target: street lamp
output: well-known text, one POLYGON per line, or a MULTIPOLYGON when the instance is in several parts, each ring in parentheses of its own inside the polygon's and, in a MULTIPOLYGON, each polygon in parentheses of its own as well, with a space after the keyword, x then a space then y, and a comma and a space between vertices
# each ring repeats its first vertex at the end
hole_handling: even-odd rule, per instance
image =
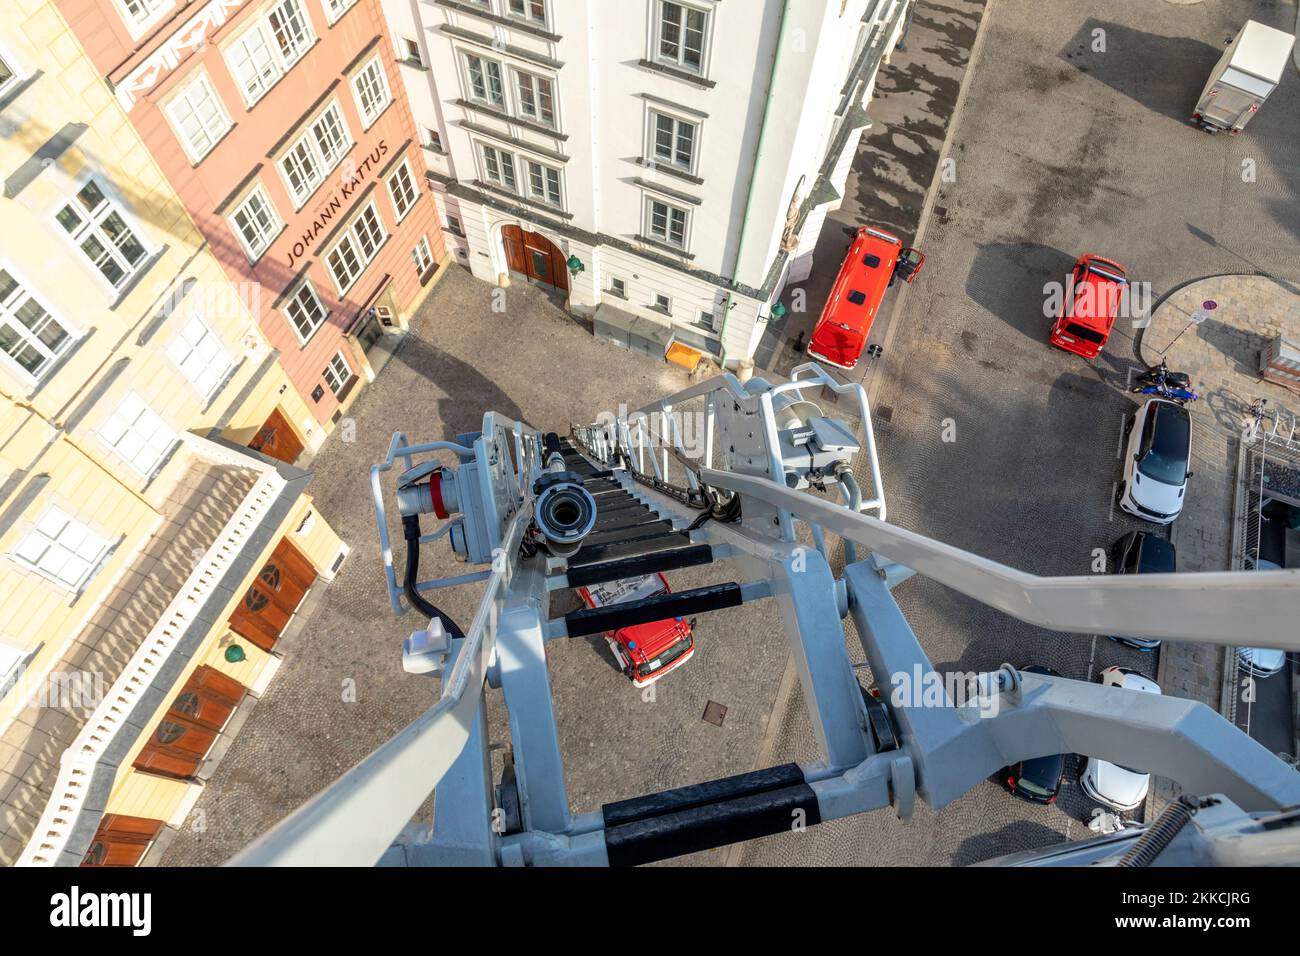
POLYGON ((579 273, 585 271, 585 266, 579 258, 575 255, 571 254, 567 259, 566 264, 573 278, 576 278, 579 273))
POLYGON ((770 311, 771 316, 778 321, 784 317, 787 313, 787 308, 779 301, 773 305, 770 311))

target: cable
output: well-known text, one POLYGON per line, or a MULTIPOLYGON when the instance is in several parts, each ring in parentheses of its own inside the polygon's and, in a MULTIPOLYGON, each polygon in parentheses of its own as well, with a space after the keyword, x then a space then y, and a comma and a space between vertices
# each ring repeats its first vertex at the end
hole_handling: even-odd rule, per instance
POLYGON ((407 547, 404 586, 404 593, 412 607, 432 620, 435 616, 440 619, 446 631, 451 637, 463 640, 465 636, 463 632, 451 617, 420 595, 415 587, 418 576, 420 526, 418 515, 405 515, 402 519, 404 536, 407 547))

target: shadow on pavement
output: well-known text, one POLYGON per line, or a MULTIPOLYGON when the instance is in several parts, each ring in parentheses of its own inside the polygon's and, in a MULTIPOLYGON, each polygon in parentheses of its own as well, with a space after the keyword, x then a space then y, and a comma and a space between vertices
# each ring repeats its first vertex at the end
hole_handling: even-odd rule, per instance
POLYGON ((1076 258, 1054 247, 1036 243, 1023 242, 980 244, 966 281, 965 291, 973 302, 1031 338, 1046 343, 1051 319, 1044 314, 1045 284, 1052 281, 1064 283, 1076 258), (1006 302, 1014 302, 1019 306, 1012 315, 1004 314, 1006 302))

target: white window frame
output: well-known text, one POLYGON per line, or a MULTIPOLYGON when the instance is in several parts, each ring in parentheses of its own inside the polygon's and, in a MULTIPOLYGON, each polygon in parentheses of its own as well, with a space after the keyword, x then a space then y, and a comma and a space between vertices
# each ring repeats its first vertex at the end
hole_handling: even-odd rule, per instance
POLYGON ((130 12, 128 0, 115 0, 115 5, 123 22, 126 26, 133 39, 137 39, 156 24, 174 8, 176 0, 136 0, 145 7, 145 15, 139 19, 130 12))
POLYGON ((262 185, 258 183, 244 197, 227 217, 228 223, 250 262, 255 263, 261 258, 284 229, 284 222, 262 185), (253 229, 259 242, 256 246, 249 240, 237 218, 242 214, 253 229), (260 220, 248 207, 254 203, 260 203, 262 209, 267 215, 269 223, 263 225, 260 220))
MULTIPOLYGON (((112 540, 99 534, 87 524, 72 515, 68 510, 57 505, 49 505, 10 552, 11 558, 18 564, 36 573, 56 585, 72 593, 79 593, 104 564, 113 546, 112 540), (54 571, 41 565, 54 548, 62 552, 66 556, 54 571), (74 579, 59 576, 70 557, 84 566, 74 579), (38 545, 43 541, 45 549, 34 559, 23 553, 30 541, 38 545)), ((29 555, 33 548, 27 547, 29 555)))
POLYGON ((684 251, 689 249, 691 236, 692 214, 690 209, 682 205, 678 205, 656 195, 646 193, 644 207, 644 228, 643 235, 672 248, 684 251), (671 240, 671 214, 674 210, 683 214, 682 242, 679 246, 671 240), (664 205, 667 211, 664 237, 654 233, 654 204, 664 205))
POLYGON ((651 8, 653 19, 651 34, 652 44, 650 60, 702 77, 707 75, 713 28, 713 10, 680 0, 655 0, 651 8), (698 67, 688 65, 685 56, 686 47, 685 38, 686 24, 691 13, 700 14, 704 20, 700 49, 700 62, 698 67), (663 53, 663 29, 666 7, 678 7, 682 12, 682 22, 678 29, 679 36, 676 42, 679 52, 674 56, 663 53))
POLYGON ((19 86, 28 78, 26 72, 4 48, 0 46, 0 66, 9 71, 10 75, 8 79, 0 80, 0 99, 2 99, 19 86))
POLYGON ((339 19, 355 5, 358 0, 321 0, 322 7, 327 21, 330 25, 337 23, 339 19))
POLYGON ((345 387, 356 378, 357 374, 352 368, 343 350, 339 349, 330 360, 322 374, 324 380, 330 390, 331 394, 337 398, 345 387), (339 364, 346 370, 346 377, 340 377, 339 364), (334 380, 338 382, 337 387, 334 380))
POLYGON ((547 27, 549 20, 549 4, 544 0, 502 0, 503 14, 508 18, 522 21, 543 28, 547 27), (542 8, 542 14, 541 18, 536 17, 533 9, 539 4, 542 8), (515 11, 516 2, 523 7, 522 11, 515 11))
POLYGON ((427 236, 422 235, 412 250, 411 255, 418 276, 423 277, 436 265, 427 236))
POLYGON ((377 203, 372 198, 353 218, 341 238, 323 254, 324 263, 339 296, 343 297, 370 265, 391 236, 379 213, 377 203), (350 267, 346 283, 341 282, 335 266, 348 261, 342 252, 346 248, 351 251, 351 261, 357 264, 354 272, 350 267), (366 228, 368 224, 373 224, 374 229, 382 230, 382 236, 376 236, 372 228, 366 228))
POLYGON ((168 455, 180 440, 174 430, 135 391, 128 391, 96 431, 101 442, 121 460, 146 479, 151 478, 160 468, 168 455), (129 434, 143 442, 143 448, 153 451, 153 455, 141 461, 140 452, 128 453, 118 447, 129 434), (156 440, 161 431, 165 431, 166 443, 161 445, 156 440), (137 426, 147 430, 147 437, 141 438, 137 430, 137 426), (116 431, 117 438, 109 437, 116 431))
POLYGON ((653 166, 662 166, 694 175, 697 168, 700 154, 701 124, 699 120, 688 118, 657 106, 647 109, 647 124, 645 158, 647 163, 653 166), (662 157, 659 152, 659 122, 662 118, 672 123, 670 154, 670 158, 662 157), (683 125, 692 128, 689 162, 685 165, 678 161, 680 129, 683 125))
POLYGON ((0 696, 7 692, 18 668, 30 652, 26 651, 4 642, 0 642, 0 696))
POLYGON ((479 141, 477 153, 483 180, 518 195, 520 172, 513 152, 479 141), (494 160, 497 166, 497 178, 492 178, 491 169, 494 160), (508 166, 510 182, 506 183, 505 172, 508 166))
POLYGON ((317 40, 305 0, 277 0, 265 8, 248 27, 223 45, 222 52, 231 76, 239 88, 246 107, 251 108, 297 64, 317 40), (302 36, 287 52, 281 47, 272 18, 291 6, 295 8, 303 28, 302 36), (249 49, 248 44, 256 39, 267 55, 256 73, 248 77, 241 74, 235 63, 236 48, 249 49))
POLYGON ((197 164, 205 158, 229 132, 233 124, 221 98, 217 93, 206 73, 200 70, 188 79, 167 101, 165 112, 173 131, 192 163, 197 164), (190 114, 199 122, 200 132, 207 140, 205 147, 197 144, 186 133, 184 121, 178 112, 180 106, 188 106, 190 114), (214 124, 211 129, 199 119, 193 95, 196 90, 200 96, 207 97, 215 107, 214 124))
POLYGON ((470 102, 508 112, 510 108, 507 93, 506 69, 502 62, 470 51, 461 51, 466 97, 470 102), (476 96, 473 78, 473 60, 478 60, 483 67, 482 74, 485 97, 476 96), (492 87, 488 67, 495 67, 500 97, 499 102, 491 97, 492 87))
POLYGON ((564 173, 561 167, 553 166, 523 155, 526 180, 526 190, 525 197, 533 201, 558 209, 564 209, 564 173), (538 195, 535 191, 534 173, 540 171, 542 178, 542 195, 538 195), (555 199, 551 198, 550 188, 552 183, 549 173, 554 173, 555 199))
POLYGON ((364 129, 369 129, 393 102, 393 97, 381 57, 377 52, 349 80, 358 112, 362 119, 364 129), (365 101, 366 94, 373 95, 376 91, 374 84, 382 95, 380 99, 374 101, 368 110, 365 101), (362 83, 366 81, 371 81, 367 89, 363 89, 362 83))
POLYGON ((56 231, 61 232, 76 250, 78 260, 88 268, 116 295, 129 284, 142 269, 146 269, 157 249, 133 216, 129 214, 119 200, 116 189, 109 185, 107 177, 89 173, 77 180, 70 195, 55 208, 53 215, 56 231), (115 213, 126 230, 141 248, 142 254, 137 262, 131 263, 121 254, 119 245, 102 228, 102 224, 115 213), (115 282, 103 273, 97 262, 81 245, 89 238, 94 238, 123 273, 119 281, 115 282), (92 182, 102 195, 102 208, 92 214, 80 201, 79 196, 92 182), (59 214, 69 208, 81 219, 76 229, 70 231, 58 218, 59 214))
POLYGON ((417 203, 421 196, 407 158, 403 158, 401 162, 387 179, 386 184, 395 215, 395 222, 400 223, 417 203), (394 188, 401 180, 404 173, 406 178, 404 184, 409 190, 409 198, 404 199, 405 207, 399 203, 399 196, 406 196, 405 192, 400 193, 394 188))
POLYGON ((328 320, 330 312, 315 289, 309 278, 304 278, 284 301, 281 309, 291 329, 301 345, 305 345, 328 320), (300 328, 291 307, 296 305, 304 317, 310 318, 302 299, 304 292, 318 311, 320 316, 305 335, 300 328))
POLYGON ((660 292, 652 292, 652 298, 649 308, 654 311, 671 316, 673 303, 672 297, 660 292), (662 306, 659 305, 659 299, 663 299, 666 304, 662 306))
POLYGON ((618 276, 610 276, 608 291, 612 294, 622 299, 627 299, 627 287, 626 280, 618 276))
POLYGON ((302 132, 284 149, 276 160, 276 165, 288 192, 295 204, 295 211, 300 210, 343 159, 355 144, 337 99, 333 99, 305 125, 302 132), (292 160, 300 166, 299 149, 304 150, 308 159, 312 162, 316 175, 304 178, 305 188, 301 192, 294 188, 290 172, 285 167, 286 161, 292 160), (328 118, 334 119, 343 138, 337 142, 329 141, 327 152, 321 141, 320 127, 328 118))
POLYGON ((168 356, 186 380, 204 400, 211 398, 229 377, 234 368, 234 361, 221 340, 201 315, 196 312, 190 315, 184 326, 173 336, 166 349, 168 356))
POLYGON ((554 76, 512 67, 514 106, 513 115, 526 122, 531 122, 552 130, 559 130, 558 109, 556 90, 557 82, 554 76), (550 88, 545 98, 549 98, 551 116, 549 121, 542 116, 541 104, 544 98, 538 81, 546 84, 550 88), (534 105, 534 113, 528 113, 525 109, 525 101, 530 98, 534 105), (525 96, 525 81, 529 86, 529 97, 525 96))
POLYGON ((71 326, 59 316, 50 311, 43 299, 34 293, 32 284, 19 272, 5 262, 0 261, 0 270, 9 275, 16 286, 8 296, 0 299, 0 327, 11 327, 20 339, 42 355, 44 359, 42 366, 34 373, 29 371, 5 350, 0 348, 0 360, 25 380, 34 383, 42 381, 58 361, 75 343, 81 336, 81 331, 71 326), (43 319, 38 323, 43 331, 51 321, 63 330, 65 336, 56 349, 52 349, 39 339, 39 333, 34 332, 17 317, 18 307, 29 302, 44 313, 43 319))

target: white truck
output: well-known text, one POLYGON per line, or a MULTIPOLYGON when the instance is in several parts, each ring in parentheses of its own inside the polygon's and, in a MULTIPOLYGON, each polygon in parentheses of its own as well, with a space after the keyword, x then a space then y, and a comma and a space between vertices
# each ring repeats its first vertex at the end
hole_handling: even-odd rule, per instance
POLYGON ((1293 35, 1249 19, 1232 41, 1210 75, 1193 112, 1192 121, 1213 134, 1226 129, 1236 135, 1281 82, 1295 39, 1293 35))

